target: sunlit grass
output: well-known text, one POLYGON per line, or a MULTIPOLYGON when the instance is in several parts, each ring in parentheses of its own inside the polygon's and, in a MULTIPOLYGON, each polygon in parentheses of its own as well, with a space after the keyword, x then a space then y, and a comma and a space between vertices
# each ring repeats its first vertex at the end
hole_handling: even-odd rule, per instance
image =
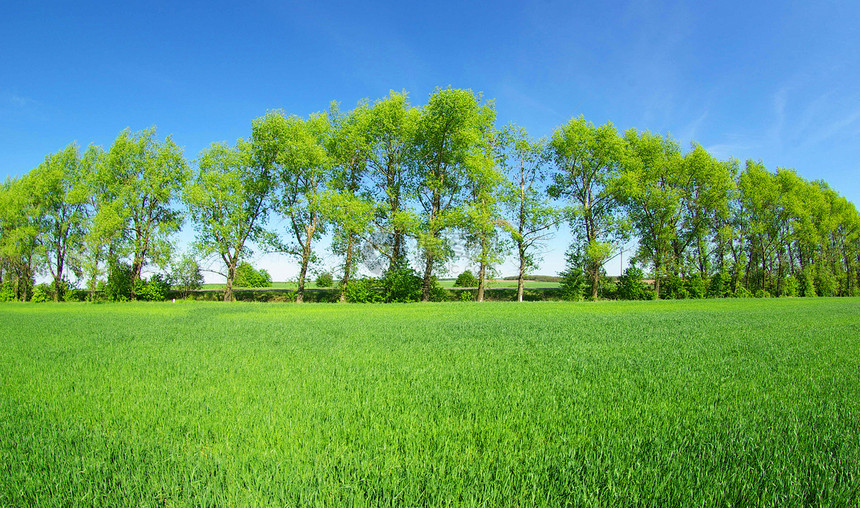
POLYGON ((725 300, 721 301, 368 305, 212 304, 0 304, 0 506, 73 505, 295 505, 299 504, 514 505, 857 505, 860 497, 860 299, 725 300))

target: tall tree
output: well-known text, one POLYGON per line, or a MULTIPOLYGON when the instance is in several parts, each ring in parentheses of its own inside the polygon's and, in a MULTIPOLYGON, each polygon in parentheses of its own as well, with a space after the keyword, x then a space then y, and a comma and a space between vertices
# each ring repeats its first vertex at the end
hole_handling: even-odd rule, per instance
POLYGON ((539 250, 553 235, 563 217, 561 211, 554 207, 547 198, 544 173, 546 141, 531 141, 525 130, 519 127, 511 126, 506 129, 503 145, 502 166, 507 178, 503 186, 501 196, 505 219, 503 226, 512 239, 518 257, 517 298, 518 302, 523 302, 525 272, 538 266, 539 250))
POLYGON ((197 231, 196 250, 205 256, 216 254, 224 262, 226 282, 224 301, 233 301, 233 287, 238 261, 251 253, 248 243, 266 240, 268 232, 263 228, 268 217, 268 207, 272 183, 272 179, 268 169, 255 163, 253 146, 240 138, 234 148, 221 144, 213 144, 202 152, 198 160, 198 168, 190 184, 184 189, 182 197, 194 222, 194 227, 197 231))
POLYGON ((734 161, 721 162, 715 159, 700 145, 694 143, 691 151, 684 155, 679 178, 679 183, 681 194, 681 216, 673 246, 676 258, 682 258, 685 252, 689 251, 691 259, 695 260, 695 268, 702 278, 710 275, 711 243, 716 243, 716 231, 729 219, 729 201, 736 189, 734 180, 736 168, 734 161))
POLYGON ((480 97, 469 90, 451 89, 436 89, 422 110, 417 126, 411 161, 413 174, 415 178, 419 217, 418 226, 414 231, 424 259, 422 301, 429 301, 434 266, 447 259, 451 255, 450 240, 445 235, 449 230, 462 225, 463 205, 467 195, 464 191, 468 180, 469 170, 481 157, 473 148, 483 145, 482 137, 490 130, 486 126, 494 124, 495 112, 491 105, 481 104, 480 97))
POLYGON ((6 267, 6 279, 12 278, 16 298, 22 301, 28 300, 33 290, 35 270, 34 263, 36 259, 38 226, 36 219, 38 217, 28 184, 25 178, 6 181, 0 188, 0 257, 6 267))
POLYGON ((552 186, 548 190, 553 197, 564 197, 571 201, 571 225, 574 235, 574 244, 571 250, 581 262, 591 284, 591 297, 597 299, 603 266, 617 248, 615 242, 625 237, 624 223, 619 213, 621 204, 612 190, 613 182, 621 175, 624 145, 615 127, 610 123, 597 127, 581 117, 572 119, 565 125, 555 130, 548 147, 555 169, 552 186))
POLYGON ((314 257, 314 242, 325 232, 320 195, 324 190, 329 177, 332 163, 327 148, 332 127, 326 115, 317 113, 306 120, 295 116, 286 117, 282 111, 273 111, 253 122, 254 145, 262 167, 271 170, 277 184, 273 194, 272 207, 289 221, 289 239, 279 249, 297 258, 299 264, 298 287, 296 301, 302 303, 304 294, 307 270, 314 257))
MULTIPOLYGON (((328 149, 332 159, 333 171, 326 190, 320 196, 320 202, 325 220, 333 226, 332 251, 343 256, 344 262, 342 268, 341 287, 345 289, 362 258, 361 241, 373 233, 377 205, 362 184, 367 172, 367 161, 370 153, 367 132, 368 107, 361 103, 358 107, 346 114, 340 114, 335 105, 330 114, 333 130, 328 149)), ((342 291, 340 300, 345 301, 346 293, 342 291)))
POLYGON ((79 185, 85 192, 84 220, 86 233, 83 239, 81 262, 81 266, 89 291, 90 301, 94 300, 99 277, 104 274, 104 262, 108 260, 111 253, 118 252, 118 245, 123 226, 123 215, 120 211, 121 203, 115 198, 114 189, 118 187, 115 182, 107 178, 107 171, 104 167, 106 159, 106 153, 100 146, 90 145, 82 156, 79 185))
POLYGON ((472 163, 468 166, 467 190, 468 199, 464 207, 464 222, 463 227, 467 241, 472 247, 474 261, 478 263, 478 289, 476 300, 481 303, 484 299, 488 273, 494 265, 500 262, 507 246, 500 234, 502 223, 501 191, 504 178, 497 164, 501 158, 501 137, 492 124, 488 124, 485 131, 479 139, 480 145, 473 147, 472 163))
POLYGON ((681 207, 681 192, 678 187, 678 174, 682 159, 679 145, 671 138, 630 129, 624 135, 627 148, 623 172, 615 188, 619 197, 624 203, 630 220, 639 240, 638 258, 653 264, 656 292, 658 299, 660 294, 660 279, 668 273, 667 268, 674 264, 672 246, 677 230, 681 207))
POLYGON ((362 110, 362 127, 365 137, 367 180, 370 193, 378 203, 374 217, 377 233, 369 238, 370 242, 387 262, 387 270, 406 264, 406 243, 411 216, 407 209, 407 198, 414 192, 416 175, 407 170, 418 122, 419 110, 409 105, 407 93, 392 91, 387 97, 362 110))
MULTIPOLYGON (((108 194, 116 197, 116 204, 111 207, 113 214, 117 214, 122 224, 123 248, 131 255, 132 287, 140 280, 144 266, 150 262, 164 264, 168 263, 172 247, 171 236, 181 228, 182 218, 180 211, 173 207, 173 203, 189 176, 190 170, 180 147, 175 144, 169 135, 163 143, 156 139, 155 127, 134 133, 126 129, 120 133, 107 153, 100 178, 108 194)), ((136 296, 132 289, 132 298, 136 296)))
POLYGON ((80 272, 78 259, 85 232, 84 211, 86 191, 80 187, 81 161, 78 147, 73 143, 60 152, 48 155, 44 162, 30 172, 26 177, 35 207, 34 215, 37 225, 36 241, 39 246, 39 251, 52 278, 54 288, 53 295, 55 302, 64 296, 68 266, 80 272))

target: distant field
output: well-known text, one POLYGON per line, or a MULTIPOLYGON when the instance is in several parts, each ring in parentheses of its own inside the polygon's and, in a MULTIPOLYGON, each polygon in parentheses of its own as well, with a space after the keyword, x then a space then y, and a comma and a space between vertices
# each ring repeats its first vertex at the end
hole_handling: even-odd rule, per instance
POLYGON ((467 505, 856 506, 860 503, 860 298, 568 303, 469 303, 361 305, 229 304, 207 302, 104 304, 0 304, 0 506, 90 505, 119 506, 467 505))
MULTIPOLYGON (((516 289, 517 285, 516 280, 489 280, 487 284, 487 288, 512 288, 516 289)), ((559 283, 555 282, 537 281, 525 281, 524 288, 555 288, 559 287, 559 283)), ((293 282, 273 282, 269 289, 297 289, 297 283, 293 282)), ((439 281, 440 286, 447 288, 452 288, 456 279, 444 279, 439 281)), ((211 284, 204 284, 202 289, 224 289, 225 285, 224 283, 217 284, 213 283, 211 284)), ((310 282, 306 284, 306 288, 311 289, 316 289, 317 287, 315 283, 310 282)))

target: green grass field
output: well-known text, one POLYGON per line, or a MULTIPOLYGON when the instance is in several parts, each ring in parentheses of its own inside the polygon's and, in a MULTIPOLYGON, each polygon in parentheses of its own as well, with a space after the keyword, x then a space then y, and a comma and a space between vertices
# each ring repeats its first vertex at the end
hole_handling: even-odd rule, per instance
POLYGON ((143 506, 452 505, 857 506, 860 502, 860 298, 649 302, 338 305, 183 303, 169 304, 0 304, 0 506, 143 506))

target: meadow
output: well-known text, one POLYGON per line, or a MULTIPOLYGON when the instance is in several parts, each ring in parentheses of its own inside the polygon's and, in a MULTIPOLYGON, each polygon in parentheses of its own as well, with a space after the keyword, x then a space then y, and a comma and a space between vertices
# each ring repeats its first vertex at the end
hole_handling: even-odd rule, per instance
POLYGON ((203 302, 100 304, 0 304, 0 506, 298 506, 302 505, 513 506, 787 506, 810 505, 857 506, 860 502, 860 299, 785 299, 570 303, 566 302, 395 304, 388 305, 211 303, 203 302))

